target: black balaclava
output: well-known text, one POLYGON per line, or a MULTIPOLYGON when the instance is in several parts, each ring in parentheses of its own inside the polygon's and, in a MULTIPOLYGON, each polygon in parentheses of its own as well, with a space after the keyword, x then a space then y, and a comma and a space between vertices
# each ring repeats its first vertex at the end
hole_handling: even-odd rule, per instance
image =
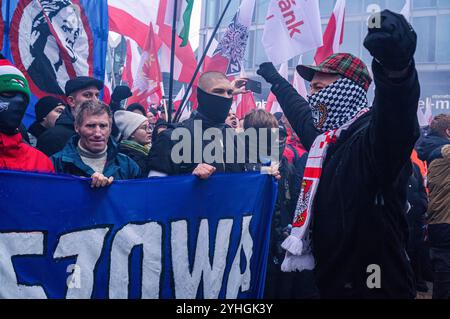
POLYGON ((233 102, 233 98, 225 98, 217 95, 209 94, 198 87, 197 92, 198 106, 197 111, 210 120, 216 124, 224 124, 227 117, 231 108, 233 102))
POLYGON ((18 133, 18 128, 20 125, 26 111, 28 104, 28 97, 21 93, 16 93, 13 95, 9 96, 0 93, 0 132, 9 135, 14 135, 18 133))

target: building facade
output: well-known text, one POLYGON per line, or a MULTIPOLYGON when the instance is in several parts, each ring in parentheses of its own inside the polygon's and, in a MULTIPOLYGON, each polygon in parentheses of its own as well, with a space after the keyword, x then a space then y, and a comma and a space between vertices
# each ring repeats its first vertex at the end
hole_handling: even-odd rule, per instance
MULTIPOLYGON (((418 35, 418 43, 415 58, 421 84, 421 95, 420 106, 430 105, 434 115, 441 113, 450 113, 450 0, 411 0, 412 23, 418 35)), ((340 52, 349 52, 359 57, 370 66, 371 58, 368 52, 362 44, 367 31, 367 21, 371 11, 375 8, 386 9, 399 12, 405 4, 405 0, 346 0, 346 13, 344 31, 344 41, 340 52)), ((263 82, 263 93, 254 97, 263 105, 269 91, 269 86, 255 74, 259 64, 268 60, 261 42, 267 10, 270 0, 256 0, 256 6, 250 31, 244 64, 245 70, 250 77, 263 82)), ((202 14, 199 53, 203 52, 208 40, 212 33, 228 0, 203 0, 202 5, 202 14)), ((239 7, 240 0, 233 0, 223 20, 215 39, 219 40, 239 7)), ((336 0, 320 0, 320 7, 323 32, 325 29, 335 4, 336 0)), ((303 62, 310 65, 313 61, 314 51, 303 54, 303 62)), ((298 61, 298 57, 289 61, 289 71, 291 79, 298 61)), ((369 90, 371 98, 373 90, 369 90)))

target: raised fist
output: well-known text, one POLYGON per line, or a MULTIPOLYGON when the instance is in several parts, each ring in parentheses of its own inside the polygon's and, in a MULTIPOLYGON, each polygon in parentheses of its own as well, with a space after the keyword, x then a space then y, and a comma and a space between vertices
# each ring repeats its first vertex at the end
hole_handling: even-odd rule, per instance
POLYGON ((413 28, 407 21, 403 15, 392 12, 388 10, 384 10, 378 14, 382 15, 380 18, 381 24, 369 27, 367 36, 364 41, 364 45, 377 62, 385 68, 389 70, 398 71, 403 70, 410 65, 416 50, 417 42, 417 36, 413 28))

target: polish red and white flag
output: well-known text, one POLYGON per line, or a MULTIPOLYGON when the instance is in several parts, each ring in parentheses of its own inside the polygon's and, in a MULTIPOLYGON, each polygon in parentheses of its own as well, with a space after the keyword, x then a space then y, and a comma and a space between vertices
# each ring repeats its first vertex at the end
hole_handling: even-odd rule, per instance
POLYGON ((137 72, 133 78, 132 95, 128 100, 127 104, 138 103, 142 104, 147 110, 150 105, 155 104, 160 105, 163 96, 162 87, 162 77, 159 65, 156 45, 155 36, 153 30, 152 23, 149 28, 149 32, 146 43, 143 50, 137 72))
POLYGON ((323 37, 323 46, 318 48, 314 58, 316 65, 318 65, 328 57, 333 54, 340 52, 340 47, 343 43, 344 31, 345 9, 345 0, 337 0, 333 11, 330 18, 323 37))
MULTIPOLYGON (((108 0, 109 22, 109 29, 134 40, 140 48, 144 48, 148 33, 150 23, 152 23, 154 29, 156 46, 157 50, 161 50, 161 67, 163 72, 170 72, 170 52, 172 36, 172 26, 166 23, 166 15, 170 15, 170 9, 173 4, 173 0, 135 0, 131 1, 115 0, 108 0)), ((180 47, 182 40, 179 36, 176 36, 175 62, 174 69, 174 79, 181 82, 189 83, 196 67, 197 63, 195 55, 189 42, 186 46, 180 47)))
POLYGON ((150 23, 154 23, 154 32, 159 33, 158 26, 156 24, 158 15, 159 1, 155 0, 150 1, 142 0, 127 1, 119 0, 108 0, 109 30, 128 37, 136 41, 141 48, 144 48, 150 23))

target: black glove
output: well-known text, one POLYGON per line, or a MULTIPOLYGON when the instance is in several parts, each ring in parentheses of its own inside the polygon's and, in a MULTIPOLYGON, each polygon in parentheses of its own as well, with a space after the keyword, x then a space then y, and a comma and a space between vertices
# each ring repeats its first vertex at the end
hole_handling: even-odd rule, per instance
POLYGON ((265 62, 260 65, 258 71, 257 69, 257 74, 263 77, 266 81, 267 82, 271 84, 274 84, 280 76, 280 75, 274 66, 271 62, 265 62))
POLYGON ((129 87, 124 85, 119 85, 121 86, 116 86, 111 96, 111 100, 117 102, 119 102, 126 99, 131 96, 132 96, 132 93, 129 87))
MULTIPOLYGON (((402 70, 408 67, 411 63, 416 49, 417 41, 417 36, 413 28, 407 21, 403 15, 392 12, 388 10, 384 10, 380 13, 375 13, 381 15, 381 23, 377 26, 369 27, 368 33, 364 41, 364 45, 377 62, 387 69, 394 71, 402 70)), ((369 21, 376 21, 372 15, 369 21)))

